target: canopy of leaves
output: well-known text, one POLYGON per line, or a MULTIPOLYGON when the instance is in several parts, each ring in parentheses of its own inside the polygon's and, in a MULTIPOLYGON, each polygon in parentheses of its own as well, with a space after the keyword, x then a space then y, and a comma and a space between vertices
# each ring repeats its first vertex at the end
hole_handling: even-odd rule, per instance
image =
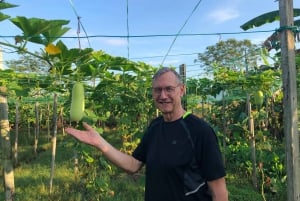
POLYGON ((221 41, 216 44, 212 46, 207 47, 204 53, 199 53, 197 61, 204 65, 207 71, 211 71, 214 66, 224 66, 231 69, 240 70, 244 70, 249 67, 250 68, 255 68, 257 65, 257 61, 260 54, 260 51, 257 45, 252 44, 250 40, 239 41, 235 39, 229 39, 225 41, 221 41))
MULTIPOLYGON (((8 68, 11 69, 15 71, 17 73, 32 73, 43 74, 48 73, 49 67, 46 61, 38 59, 30 55, 25 54, 21 54, 19 59, 14 59, 7 61, 6 60, 6 65, 10 67, 8 68)), ((36 54, 41 54, 37 52, 36 52, 36 54)))

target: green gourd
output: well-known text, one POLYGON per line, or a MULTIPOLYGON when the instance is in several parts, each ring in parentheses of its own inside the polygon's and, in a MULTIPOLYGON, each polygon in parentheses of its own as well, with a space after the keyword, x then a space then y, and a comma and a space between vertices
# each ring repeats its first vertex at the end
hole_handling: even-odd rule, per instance
POLYGON ((259 90, 255 92, 254 95, 254 104, 256 104, 258 106, 262 106, 262 105, 264 101, 264 95, 262 91, 259 90))
POLYGON ((82 83, 81 82, 77 82, 73 85, 72 92, 71 102, 70 113, 70 120, 73 121, 79 122, 83 117, 84 115, 85 104, 84 95, 84 87, 82 83))

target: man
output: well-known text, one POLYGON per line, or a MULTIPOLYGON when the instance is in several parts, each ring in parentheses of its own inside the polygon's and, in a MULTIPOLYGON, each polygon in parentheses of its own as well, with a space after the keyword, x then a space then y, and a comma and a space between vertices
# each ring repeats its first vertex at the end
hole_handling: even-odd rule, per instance
POLYGON ((162 112, 162 117, 153 120, 142 138, 141 142, 135 150, 132 155, 128 155, 116 149, 110 144, 91 127, 84 122, 83 125, 87 131, 82 131, 67 127, 66 132, 83 142, 92 145, 98 149, 113 163, 117 166, 130 173, 136 173, 145 163, 146 169, 145 201, 206 201, 210 200, 217 201, 228 201, 228 196, 225 179, 225 172, 216 136, 214 132, 207 123, 193 115, 185 112, 181 104, 181 99, 185 92, 185 87, 178 73, 174 70, 170 68, 161 68, 154 76, 152 82, 152 95, 155 105, 162 112))

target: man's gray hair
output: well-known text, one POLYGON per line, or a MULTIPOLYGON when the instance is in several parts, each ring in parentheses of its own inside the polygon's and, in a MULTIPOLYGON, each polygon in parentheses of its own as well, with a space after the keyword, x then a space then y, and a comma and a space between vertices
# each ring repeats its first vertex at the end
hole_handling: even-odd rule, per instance
POLYGON ((175 70, 171 68, 167 67, 163 67, 159 69, 158 70, 154 75, 152 78, 152 83, 159 77, 165 73, 170 72, 171 72, 176 76, 178 84, 183 84, 183 81, 179 73, 175 70))

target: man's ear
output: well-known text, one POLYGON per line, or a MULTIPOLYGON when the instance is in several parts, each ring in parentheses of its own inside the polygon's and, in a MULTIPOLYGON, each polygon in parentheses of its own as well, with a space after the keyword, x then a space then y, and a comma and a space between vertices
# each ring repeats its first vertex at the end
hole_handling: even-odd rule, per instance
POLYGON ((183 97, 186 93, 186 89, 185 86, 181 86, 181 95, 179 96, 183 97))

